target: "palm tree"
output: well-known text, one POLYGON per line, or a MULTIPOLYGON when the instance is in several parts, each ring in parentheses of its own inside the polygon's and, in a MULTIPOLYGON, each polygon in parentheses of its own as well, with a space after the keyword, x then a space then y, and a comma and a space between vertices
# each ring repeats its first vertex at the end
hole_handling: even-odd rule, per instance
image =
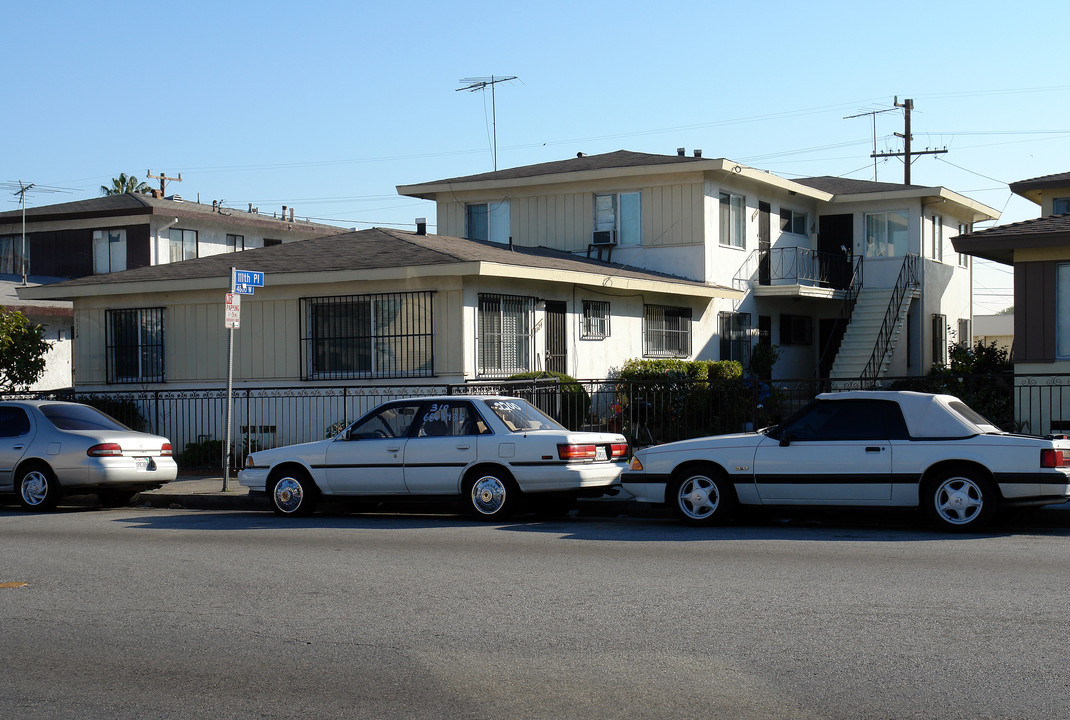
POLYGON ((139 182, 134 175, 128 176, 123 172, 116 178, 112 178, 112 186, 100 185, 101 196, 120 195, 128 193, 150 194, 152 189, 144 182, 139 182))

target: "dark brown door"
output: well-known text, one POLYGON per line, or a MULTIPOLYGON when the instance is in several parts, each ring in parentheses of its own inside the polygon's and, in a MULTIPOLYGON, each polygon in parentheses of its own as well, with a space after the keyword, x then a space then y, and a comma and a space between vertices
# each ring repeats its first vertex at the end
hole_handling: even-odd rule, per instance
POLYGON ((848 214, 826 215, 820 217, 818 242, 820 277, 823 284, 836 289, 846 289, 850 283, 853 254, 853 215, 848 214))
POLYGON ((771 206, 766 202, 759 202, 758 248, 759 254, 759 285, 769 285, 771 281, 770 254, 771 240, 771 226, 770 222, 771 206))
POLYGON ((545 353, 547 370, 553 372, 566 373, 567 363, 566 303, 558 301, 547 301, 545 310, 546 332, 546 342, 545 353))

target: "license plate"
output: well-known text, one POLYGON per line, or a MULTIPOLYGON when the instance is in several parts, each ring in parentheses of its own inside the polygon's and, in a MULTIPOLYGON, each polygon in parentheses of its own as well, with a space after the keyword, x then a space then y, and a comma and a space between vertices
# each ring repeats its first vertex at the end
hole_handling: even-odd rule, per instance
POLYGON ((148 471, 150 468, 150 459, 146 457, 139 457, 135 459, 136 471, 141 472, 148 471))
POLYGON ((608 458, 606 448, 603 446, 596 446, 596 461, 606 461, 608 458))

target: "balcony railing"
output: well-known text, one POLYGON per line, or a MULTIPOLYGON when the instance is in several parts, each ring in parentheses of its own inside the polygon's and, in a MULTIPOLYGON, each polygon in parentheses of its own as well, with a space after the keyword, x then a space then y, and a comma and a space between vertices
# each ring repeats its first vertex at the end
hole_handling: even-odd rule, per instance
POLYGON ((806 248, 794 247, 759 249, 752 252, 733 279, 733 288, 747 290, 755 287, 792 285, 845 290, 851 286, 852 276, 856 273, 855 265, 861 258, 853 259, 845 254, 822 252, 806 248))

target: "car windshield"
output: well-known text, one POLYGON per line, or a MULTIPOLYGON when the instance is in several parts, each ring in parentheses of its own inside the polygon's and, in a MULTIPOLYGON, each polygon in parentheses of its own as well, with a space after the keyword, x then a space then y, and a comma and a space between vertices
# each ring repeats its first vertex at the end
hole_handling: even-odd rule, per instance
POLYGON ((48 404, 39 406, 40 412, 57 428, 63 430, 97 430, 130 431, 128 427, 93 407, 75 404, 48 404))
POLYGON ((535 430, 564 430, 564 427, 526 401, 518 398, 509 398, 507 399, 494 399, 485 401, 488 407, 502 420, 509 430, 516 432, 523 432, 535 430))

